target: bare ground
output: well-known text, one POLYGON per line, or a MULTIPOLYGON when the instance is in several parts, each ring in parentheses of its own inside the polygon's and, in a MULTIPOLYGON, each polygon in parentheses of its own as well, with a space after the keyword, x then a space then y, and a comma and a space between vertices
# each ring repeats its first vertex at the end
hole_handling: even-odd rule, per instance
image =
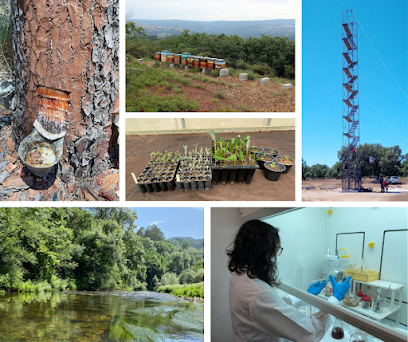
MULTIPOLYGON (((282 89, 282 83, 292 83, 288 80, 272 78, 269 84, 261 86, 259 79, 244 81, 239 81, 239 75, 214 78, 210 75, 203 75, 200 73, 192 73, 184 71, 184 69, 169 69, 181 75, 187 74, 191 76, 198 75, 210 79, 224 82, 226 84, 204 82, 203 80, 195 80, 189 77, 190 85, 186 86, 179 84, 176 86, 182 88, 187 97, 196 101, 199 105, 198 112, 221 111, 219 112, 232 111, 273 112, 295 112, 295 86, 288 90, 282 89), (219 92, 227 96, 225 99, 218 99, 214 94, 219 92)), ((164 91, 161 96, 175 95, 174 91, 164 91)), ((150 68, 153 62, 145 62, 150 68)), ((152 89, 155 91, 156 87, 152 89)))
POLYGON ((373 183, 374 178, 363 179, 363 188, 372 188, 374 192, 342 192, 341 180, 328 179, 324 180, 310 180, 302 182, 302 187, 311 186, 316 188, 310 190, 303 188, 302 191, 302 201, 345 201, 360 202, 364 201, 368 202, 383 201, 408 201, 408 178, 399 178, 402 184, 398 185, 390 185, 388 188, 389 193, 381 193, 381 185, 373 183), (335 188, 333 189, 326 189, 322 190, 321 188, 335 188))
MULTIPOLYGON (((211 191, 198 191, 180 192, 176 189, 173 191, 145 193, 140 192, 131 175, 133 172, 137 177, 150 161, 150 152, 155 151, 162 151, 167 150, 173 152, 178 151, 183 152, 183 145, 187 144, 189 148, 198 143, 198 149, 210 146, 212 142, 209 134, 165 134, 161 135, 126 135, 126 201, 262 201, 295 201, 295 170, 294 166, 287 174, 282 174, 278 181, 268 181, 265 177, 265 170, 256 170, 252 180, 250 184, 243 183, 227 184, 212 184, 211 191)), ((295 130, 288 131, 250 132, 251 144, 260 147, 269 147, 277 149, 281 154, 295 157, 295 130)), ((236 133, 222 133, 223 138, 227 139, 238 136, 236 133)), ((246 133, 241 133, 242 137, 246 133)))

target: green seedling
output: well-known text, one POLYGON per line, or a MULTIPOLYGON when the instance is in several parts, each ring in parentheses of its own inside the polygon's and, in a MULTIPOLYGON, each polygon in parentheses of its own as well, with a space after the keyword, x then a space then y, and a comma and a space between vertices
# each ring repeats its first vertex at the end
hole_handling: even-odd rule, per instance
POLYGON ((221 149, 225 147, 226 147, 226 143, 222 137, 220 137, 219 140, 219 145, 221 149))
POLYGON ((246 152, 246 157, 248 157, 248 151, 250 144, 250 137, 251 136, 247 135, 245 137, 244 144, 245 142, 246 152))
POLYGON ((185 151, 185 156, 187 156, 187 151, 188 145, 183 145, 183 147, 185 151))
POLYGON ((240 151, 239 154, 239 156, 241 160, 242 166, 243 164, 244 156, 243 151, 240 151))
POLYGON ((284 158, 285 161, 288 161, 289 159, 288 155, 287 157, 286 155, 284 158))
POLYGON ((214 151, 216 150, 217 142, 215 135, 214 130, 210 130, 209 133, 214 143, 214 151))
POLYGON ((236 162, 237 158, 236 154, 232 154, 227 158, 225 159, 228 160, 233 160, 234 162, 234 166, 236 166, 236 162))

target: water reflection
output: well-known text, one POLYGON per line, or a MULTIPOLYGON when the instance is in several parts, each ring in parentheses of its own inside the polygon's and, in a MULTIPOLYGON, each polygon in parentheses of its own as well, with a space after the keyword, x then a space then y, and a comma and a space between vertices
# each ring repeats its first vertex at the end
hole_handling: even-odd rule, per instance
POLYGON ((0 298, 0 340, 9 341, 93 341, 178 341, 182 340, 192 342, 203 341, 203 306, 179 300, 169 295, 151 292, 132 292, 114 291, 112 292, 61 292, 27 293, 8 295, 0 298))

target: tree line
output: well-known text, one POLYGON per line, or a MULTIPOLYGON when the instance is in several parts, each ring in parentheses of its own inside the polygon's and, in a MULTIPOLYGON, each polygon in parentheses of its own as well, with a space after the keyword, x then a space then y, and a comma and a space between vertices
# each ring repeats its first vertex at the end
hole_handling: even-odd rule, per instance
POLYGON ((256 71, 262 75, 271 74, 280 77, 295 78, 295 42, 281 37, 273 37, 266 35, 262 35, 262 38, 254 38, 250 37, 246 39, 237 35, 211 35, 204 33, 197 33, 191 34, 188 29, 179 34, 160 39, 148 39, 142 26, 137 27, 134 22, 126 22, 126 52, 138 58, 149 56, 152 57, 156 51, 167 50, 176 53, 189 52, 194 55, 221 58, 226 59, 226 66, 241 69, 250 69, 249 65, 256 66, 256 71))
POLYGON ((0 208, 0 290, 30 292, 48 290, 153 290, 162 285, 199 283, 203 281, 204 273, 204 259, 203 250, 192 248, 188 242, 179 247, 174 246, 166 241, 164 235, 156 225, 138 229, 134 223, 137 218, 137 213, 127 208, 0 208))
MULTIPOLYGON (((393 176, 408 177, 408 154, 402 154, 402 150, 397 146, 389 147, 385 147, 380 144, 366 144, 360 145, 357 151, 360 156, 360 162, 362 174, 362 177, 374 177, 385 176, 383 177, 393 176)), ((343 161, 346 155, 345 150, 342 149, 337 153, 339 160, 331 167, 324 164, 317 164, 310 166, 308 166, 306 161, 302 160, 302 180, 315 179, 326 179, 330 178, 334 179, 338 179, 342 177, 342 169, 343 161)))

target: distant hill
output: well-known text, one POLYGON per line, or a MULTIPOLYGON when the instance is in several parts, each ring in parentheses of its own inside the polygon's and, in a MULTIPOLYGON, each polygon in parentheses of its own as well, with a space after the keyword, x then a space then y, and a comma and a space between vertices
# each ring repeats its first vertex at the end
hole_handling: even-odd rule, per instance
POLYGON ((158 39, 173 35, 178 35, 187 28, 192 33, 200 33, 215 34, 236 35, 246 38, 250 37, 257 38, 261 38, 261 34, 273 36, 287 37, 291 40, 295 40, 295 19, 278 19, 258 21, 189 21, 176 19, 168 20, 156 20, 134 19, 128 20, 135 22, 137 26, 141 26, 145 28, 145 32, 149 35, 157 35, 158 39))
POLYGON ((173 237, 166 240, 166 241, 177 247, 181 245, 184 240, 186 240, 191 243, 191 247, 198 249, 202 249, 204 246, 204 239, 196 239, 189 237, 173 237))

